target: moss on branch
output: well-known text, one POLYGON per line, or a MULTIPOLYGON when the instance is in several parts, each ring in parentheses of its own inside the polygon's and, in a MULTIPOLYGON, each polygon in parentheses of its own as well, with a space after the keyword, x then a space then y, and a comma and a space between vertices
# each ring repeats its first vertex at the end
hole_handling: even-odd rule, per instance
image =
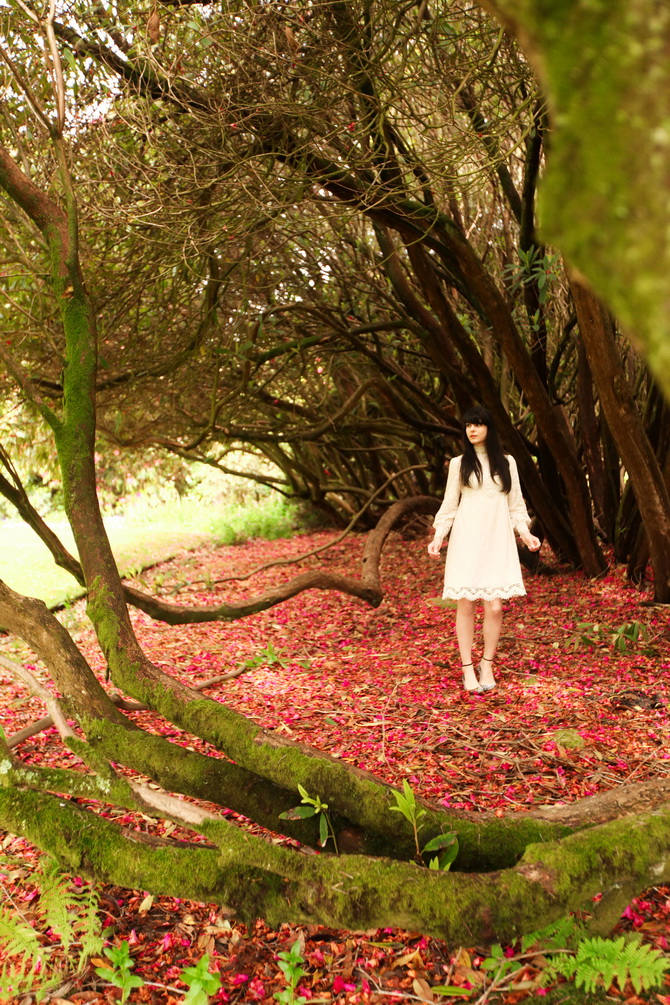
POLYGON ((438 873, 407 863, 364 857, 306 856, 251 836, 223 821, 205 821, 198 829, 218 848, 152 846, 151 838, 123 831, 109 821, 82 810, 70 802, 44 793, 0 789, 0 824, 56 856, 69 870, 82 871, 97 879, 130 887, 227 905, 246 919, 263 916, 271 926, 287 921, 317 923, 348 928, 400 926, 453 941, 477 944, 509 939, 542 926, 577 907, 593 910, 592 898, 597 891, 605 894, 595 916, 595 928, 609 923, 621 889, 626 897, 652 883, 670 879, 670 803, 653 813, 610 823, 550 844, 529 847, 518 867, 488 874, 438 873))

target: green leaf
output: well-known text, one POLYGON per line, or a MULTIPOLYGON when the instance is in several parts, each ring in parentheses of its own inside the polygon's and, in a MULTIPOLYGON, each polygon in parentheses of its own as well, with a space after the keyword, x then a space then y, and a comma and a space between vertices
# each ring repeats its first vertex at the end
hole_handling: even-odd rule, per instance
POLYGON ((423 852, 437 851, 451 846, 455 844, 458 846, 458 842, 457 835, 453 832, 450 832, 438 835, 426 843, 423 849, 423 852))
POLYGON ((184 968, 181 972, 180 978, 188 985, 195 987, 196 985, 206 991, 208 995, 214 995, 218 990, 221 985, 221 979, 219 973, 210 973, 209 969, 210 963, 210 959, 208 954, 204 954, 195 966, 184 968))
POLYGON ((312 806, 300 805, 279 814, 279 819, 293 820, 306 819, 316 815, 316 809, 312 806))
POLYGON ((438 855, 439 864, 441 869, 444 871, 448 871, 458 855, 459 847, 458 840, 453 845, 438 855))
POLYGON ((406 779, 403 779, 403 786, 404 794, 408 804, 411 806, 415 806, 416 802, 413 790, 406 779))
POLYGON ((462 987, 443 985, 435 985, 431 987, 431 991, 435 994, 439 994, 445 996, 463 997, 472 995, 475 989, 466 989, 462 987))
POLYGON ((209 996, 199 983, 195 983, 185 994, 182 1005, 209 1005, 209 996))
POLYGON ((326 816, 322 813, 319 819, 319 829, 320 831, 319 844, 321 847, 325 847, 329 836, 328 823, 326 816))

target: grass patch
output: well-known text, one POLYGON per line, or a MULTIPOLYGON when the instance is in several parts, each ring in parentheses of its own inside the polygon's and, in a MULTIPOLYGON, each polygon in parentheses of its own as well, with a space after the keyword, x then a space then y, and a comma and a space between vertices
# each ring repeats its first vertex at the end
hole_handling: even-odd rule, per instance
MULTIPOLYGON (((272 539, 290 536, 304 528, 307 522, 300 507, 275 494, 218 509, 211 501, 189 500, 156 506, 147 505, 136 507, 126 515, 106 517, 105 523, 112 547, 122 576, 129 577, 148 567, 170 559, 181 551, 193 550, 205 545, 231 545, 257 537, 272 539)), ((18 520, 0 520, 0 578, 15 592, 41 599, 51 608, 82 596, 82 590, 72 577, 57 566, 48 550, 26 524, 18 520)), ((77 555, 69 525, 61 519, 47 521, 71 553, 77 555)))

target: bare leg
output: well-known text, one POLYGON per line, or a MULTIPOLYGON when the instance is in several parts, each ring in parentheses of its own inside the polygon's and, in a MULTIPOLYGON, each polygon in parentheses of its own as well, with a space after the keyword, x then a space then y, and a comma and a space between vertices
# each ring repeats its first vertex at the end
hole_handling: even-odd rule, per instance
POLYGON ((472 662, 472 650, 474 634, 475 603, 461 598, 458 602, 456 618, 456 632, 463 670, 463 682, 466 690, 474 690, 478 689, 478 683, 472 662))
POLYGON ((480 685, 485 688, 490 689, 495 686, 495 680, 493 676, 492 667, 501 631, 503 615, 501 599, 484 601, 483 638, 484 644, 483 660, 480 666, 480 685))

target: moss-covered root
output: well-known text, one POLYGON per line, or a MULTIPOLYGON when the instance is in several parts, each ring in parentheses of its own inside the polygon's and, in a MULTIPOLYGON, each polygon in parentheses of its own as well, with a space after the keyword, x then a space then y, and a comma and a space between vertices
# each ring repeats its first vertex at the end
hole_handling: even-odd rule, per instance
POLYGON ((590 926, 595 933, 606 934, 616 924, 624 907, 645 887, 670 882, 670 801, 651 812, 627 816, 566 837, 562 841, 528 847, 516 871, 542 884, 563 906, 564 913, 584 907, 594 914, 590 926))
MULTIPOLYGON (((5 789, 0 792, 0 824, 57 856, 68 869, 83 871, 101 880, 166 894, 225 904, 247 919, 261 915, 273 926, 287 921, 320 923, 347 928, 399 926, 467 944, 506 940, 542 926, 576 907, 592 907, 591 898, 599 891, 612 908, 617 885, 629 896, 653 882, 670 879, 670 805, 645 817, 631 818, 574 835, 561 842, 529 849, 520 866, 499 873, 479 874, 436 873, 405 863, 359 857, 305 856, 255 838, 220 820, 203 823, 202 833, 217 844, 217 848, 156 847, 63 799, 42 793, 5 789)), ((600 914, 598 924, 610 915, 600 914)))

